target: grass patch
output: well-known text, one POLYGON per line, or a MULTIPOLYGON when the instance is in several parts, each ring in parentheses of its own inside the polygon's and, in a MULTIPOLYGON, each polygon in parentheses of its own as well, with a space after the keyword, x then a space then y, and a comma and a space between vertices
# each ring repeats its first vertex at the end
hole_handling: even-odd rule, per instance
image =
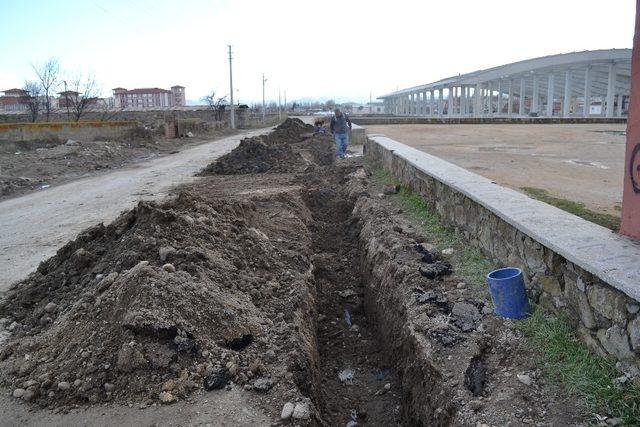
MULTIPOLYGON (((485 277, 495 266, 485 258, 479 249, 469 246, 458 233, 443 224, 437 214, 431 211, 426 201, 419 195, 414 193, 406 187, 402 187, 397 195, 392 196, 405 213, 415 222, 419 224, 430 243, 434 245, 440 250, 453 247, 454 252, 450 259, 455 266, 457 276, 473 286, 482 287, 483 293, 488 299, 488 291, 485 285, 485 277)), ((373 172, 374 179, 380 184, 401 184, 382 168, 375 168, 373 172)))
POLYGON ((522 191, 532 198, 539 200, 580 217, 591 222, 595 223, 612 230, 617 231, 620 226, 620 217, 614 215, 594 212, 588 209, 581 202, 575 202, 565 199, 552 196, 546 190, 532 187, 521 187, 522 191))
POLYGON ((599 414, 623 419, 626 425, 640 425, 640 389, 629 382, 617 386, 614 380, 621 375, 616 368, 614 359, 602 357, 592 354, 576 336, 570 324, 564 318, 551 315, 536 307, 532 315, 524 320, 516 321, 516 326, 528 339, 535 351, 536 362, 552 382, 560 383, 570 392, 580 397, 585 402, 585 409, 599 414))

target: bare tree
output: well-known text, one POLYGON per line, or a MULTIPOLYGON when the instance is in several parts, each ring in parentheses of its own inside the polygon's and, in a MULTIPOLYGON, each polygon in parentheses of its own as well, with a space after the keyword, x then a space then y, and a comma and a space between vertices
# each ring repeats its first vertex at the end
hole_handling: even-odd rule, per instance
POLYGON ((77 76, 72 82, 70 90, 65 91, 64 96, 73 117, 76 122, 80 120, 81 117, 92 104, 97 104, 99 90, 95 80, 92 76, 88 76, 85 80, 81 76, 77 76))
POLYGON ((332 99, 328 100, 327 100, 324 107, 325 107, 326 110, 331 111, 336 107, 336 104, 334 100, 332 99))
POLYGON ((31 81, 32 82, 26 81, 23 90, 27 93, 24 97, 23 102, 26 104, 30 114, 32 122, 36 122, 40 111, 41 103, 42 103, 41 98, 42 90, 39 82, 31 81))
POLYGON ((43 106, 45 111, 46 122, 49 120, 51 109, 51 100, 58 84, 59 64, 58 60, 54 58, 51 58, 39 66, 31 64, 39 80, 44 98, 43 106))
POLYGON ((201 98, 202 101, 204 101, 212 112, 216 121, 222 121, 227 103, 226 96, 222 97, 216 97, 215 91, 211 91, 211 93, 201 98))

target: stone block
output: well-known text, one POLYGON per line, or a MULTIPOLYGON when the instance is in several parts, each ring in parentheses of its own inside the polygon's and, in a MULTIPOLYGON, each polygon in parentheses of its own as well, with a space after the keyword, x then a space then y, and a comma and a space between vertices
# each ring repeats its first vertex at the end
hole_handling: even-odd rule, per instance
POLYGON ((632 359, 635 355, 632 351, 626 331, 617 325, 614 325, 608 329, 601 329, 597 331, 597 336, 604 349, 609 353, 615 356, 620 360, 632 359))
POLYGON ((553 313, 558 314, 558 311, 554 302, 554 298, 552 296, 547 293, 543 292, 539 297, 538 301, 539 305, 543 307, 543 309, 544 309, 553 313))
POLYGON ((578 338, 585 343, 591 352, 595 354, 603 357, 607 355, 607 353, 600 344, 600 342, 595 338, 593 336, 589 330, 583 327, 578 327, 576 331, 578 338))
POLYGON ((590 305, 586 293, 581 292, 575 281, 569 280, 565 282, 565 295, 570 305, 577 313, 582 324, 589 329, 593 329, 598 326, 592 309, 590 305))
POLYGON ((524 260, 528 268, 533 272, 539 272, 544 273, 546 270, 546 266, 544 262, 543 253, 543 246, 537 242, 527 237, 524 243, 524 260))
POLYGON ((557 278, 553 276, 542 274, 537 274, 534 279, 539 285, 542 289, 544 291, 555 297, 562 295, 562 288, 557 278))
POLYGON ((637 352, 640 352, 640 317, 636 317, 636 318, 629 322, 628 327, 627 325, 627 330, 632 348, 637 352))
POLYGON ((618 323, 626 323, 626 309, 627 297, 620 292, 612 288, 598 284, 594 284, 588 288, 587 293, 589 302, 595 311, 599 313, 606 318, 618 323))

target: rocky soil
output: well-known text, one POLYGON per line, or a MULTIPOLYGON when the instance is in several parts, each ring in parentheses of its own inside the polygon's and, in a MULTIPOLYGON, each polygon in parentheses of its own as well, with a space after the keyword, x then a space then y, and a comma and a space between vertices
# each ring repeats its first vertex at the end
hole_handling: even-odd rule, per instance
MULTIPOLYGON (((0 200, 32 191, 44 190, 50 186, 86 176, 93 175, 102 171, 120 168, 125 165, 171 154, 205 140, 196 138, 190 139, 154 139, 132 138, 124 141, 71 141, 60 143, 19 143, 16 149, 10 152, 0 150, 0 200)), ((207 140, 230 134, 228 130, 218 130, 212 133, 207 140)))
POLYGON ((18 402, 65 411, 78 405, 129 404, 145 408, 188 400, 205 393, 212 399, 237 388, 245 389, 277 424, 348 425, 464 425, 579 424, 575 403, 548 387, 535 371, 523 341, 511 324, 492 315, 484 294, 471 284, 462 283, 446 254, 437 250, 419 230, 368 175, 357 158, 336 162, 331 137, 309 134, 307 127, 290 119, 268 136, 250 140, 205 169, 202 179, 183 188, 178 196, 161 203, 142 202, 109 225, 89 228, 45 262, 31 276, 11 289, 0 305, 0 372, 0 383, 18 402), (262 157, 251 155, 257 143, 262 157))

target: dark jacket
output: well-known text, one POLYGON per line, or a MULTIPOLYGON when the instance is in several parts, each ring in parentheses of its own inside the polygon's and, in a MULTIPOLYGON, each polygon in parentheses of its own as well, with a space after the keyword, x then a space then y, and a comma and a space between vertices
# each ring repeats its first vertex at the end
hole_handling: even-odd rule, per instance
POLYGON ((330 123, 330 129, 332 133, 337 134, 346 134, 352 125, 350 120, 348 116, 343 112, 340 117, 333 116, 330 123))

